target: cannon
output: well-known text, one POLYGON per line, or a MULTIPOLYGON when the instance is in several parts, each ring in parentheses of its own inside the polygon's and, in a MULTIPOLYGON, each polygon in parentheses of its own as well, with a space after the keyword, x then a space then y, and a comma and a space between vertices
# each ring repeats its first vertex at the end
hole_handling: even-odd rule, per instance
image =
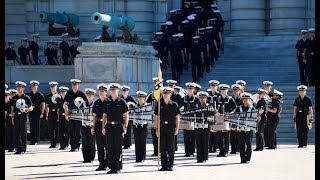
POLYGON ((130 32, 134 29, 135 25, 135 21, 130 17, 126 16, 111 14, 102 14, 98 12, 96 12, 91 15, 91 20, 94 24, 98 24, 103 25, 102 30, 102 34, 101 34, 103 43, 104 42, 113 42, 117 39, 123 39, 125 43, 133 44, 137 44, 138 40, 137 36, 132 36, 130 32), (108 34, 107 29, 110 27, 115 28, 121 30, 124 34, 120 37, 115 37, 115 35, 111 36, 108 34))
POLYGON ((61 36, 63 32, 64 33, 70 33, 68 34, 72 37, 79 37, 80 33, 80 31, 77 27, 77 29, 73 29, 79 24, 79 16, 75 14, 63 12, 64 13, 55 12, 57 13, 50 13, 43 11, 42 10, 39 14, 39 18, 41 22, 45 22, 48 23, 49 27, 48 28, 48 35, 51 36, 61 36), (66 28, 58 28, 53 26, 54 24, 58 24, 66 26, 66 28))

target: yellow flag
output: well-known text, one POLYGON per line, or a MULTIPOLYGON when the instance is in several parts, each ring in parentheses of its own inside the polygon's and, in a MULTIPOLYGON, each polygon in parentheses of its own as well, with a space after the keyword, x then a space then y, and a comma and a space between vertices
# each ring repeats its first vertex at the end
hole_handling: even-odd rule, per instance
POLYGON ((163 78, 162 80, 162 74, 161 69, 159 64, 158 74, 157 78, 154 82, 154 92, 153 94, 156 100, 159 101, 160 99, 161 90, 163 78))

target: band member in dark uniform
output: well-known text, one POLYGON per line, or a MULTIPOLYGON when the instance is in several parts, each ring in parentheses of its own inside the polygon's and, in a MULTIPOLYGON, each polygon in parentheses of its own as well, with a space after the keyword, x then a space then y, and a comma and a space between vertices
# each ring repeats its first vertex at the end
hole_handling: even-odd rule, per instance
MULTIPOLYGON (((230 86, 225 84, 220 84, 219 86, 221 95, 219 96, 217 101, 218 105, 218 113, 221 114, 229 113, 234 112, 237 106, 234 100, 234 99, 227 95, 228 91, 228 90, 230 86)), ((228 151, 229 151, 230 137, 230 131, 228 130, 224 130, 226 131, 218 131, 217 134, 218 143, 219 149, 220 150, 218 155, 216 156, 219 157, 227 157, 228 151)), ((230 123, 224 122, 225 123, 229 124, 230 123)))
MULTIPOLYGON (((79 85, 81 82, 80 80, 76 79, 71 79, 70 81, 72 85, 72 89, 71 90, 67 92, 64 103, 65 107, 67 104, 68 108, 65 117, 69 122, 70 142, 71 149, 70 152, 72 152, 79 151, 81 134, 80 135, 81 125, 81 121, 73 120, 68 118, 68 110, 76 109, 79 108, 75 106, 74 101, 77 97, 79 97, 83 98, 84 101, 87 101, 87 99, 85 95, 82 91, 79 90, 79 85)), ((80 108, 82 108, 81 105, 80 108)))
MULTIPOLYGON (((272 89, 271 91, 273 83, 274 82, 268 81, 263 81, 264 88, 266 91, 267 92, 266 99, 270 104, 272 100, 272 89)), ((268 120, 267 118, 265 123, 264 130, 264 147, 268 147, 268 123, 269 125, 268 120)), ((276 133, 275 136, 275 145, 277 145, 276 137, 276 133)))
POLYGON ((299 95, 295 100, 293 106, 294 106, 293 113, 293 121, 296 125, 298 142, 299 144, 298 148, 306 147, 307 146, 308 134, 309 129, 308 126, 308 120, 310 124, 313 120, 312 100, 306 94, 307 86, 301 85, 297 87, 298 92, 299 90, 299 95), (307 118, 309 114, 310 118, 308 119, 307 118))
POLYGON ((63 35, 62 33, 62 37, 63 41, 62 41, 59 46, 60 52, 60 64, 67 65, 71 65, 73 63, 72 60, 72 56, 70 52, 70 48, 68 42, 68 37, 69 37, 68 33, 64 33, 63 35))
POLYGON ((14 51, 14 46, 15 42, 16 41, 12 40, 8 42, 8 46, 10 46, 5 50, 5 54, 6 60, 13 60, 14 64, 15 63, 17 59, 17 55, 15 49, 14 51))
POLYGON ((29 59, 29 54, 27 44, 28 39, 26 38, 22 38, 21 41, 21 45, 18 49, 17 51, 18 53, 18 60, 20 64, 24 65, 28 65, 30 64, 29 59))
MULTIPOLYGON (((94 160, 95 156, 95 151, 96 153, 95 146, 95 140, 94 136, 91 132, 91 128, 89 122, 84 122, 86 123, 82 123, 81 133, 82 137, 82 154, 84 159, 83 163, 90 163, 94 160)), ((96 92, 94 89, 90 88, 87 88, 84 90, 87 98, 87 101, 83 102, 85 103, 83 104, 84 108, 92 108, 94 103, 94 96, 96 92)), ((89 113, 91 112, 92 114, 92 109, 89 109, 89 113)))
POLYGON ((11 98, 11 115, 12 125, 14 126, 15 140, 14 140, 16 148, 16 152, 13 154, 20 154, 26 152, 27 144, 26 146, 27 136, 26 124, 28 117, 28 112, 31 112, 33 109, 33 105, 31 100, 29 96, 24 93, 25 87, 26 87, 26 83, 19 81, 16 82, 17 94, 11 98), (17 106, 17 100, 19 105, 20 102, 20 105, 24 104, 24 106, 19 108, 17 106))
POLYGON ((11 106, 9 94, 9 91, 6 90, 5 93, 5 124, 6 130, 5 128, 6 134, 6 150, 8 150, 8 152, 14 152, 14 127, 11 120, 11 106))
POLYGON ((307 85, 307 78, 306 65, 304 49, 307 47, 307 35, 308 31, 306 30, 301 30, 301 39, 297 42, 295 46, 296 52, 296 62, 299 66, 300 76, 300 81, 302 85, 307 85))
POLYGON ((241 86, 240 93, 246 92, 245 91, 246 82, 243 80, 238 80, 237 79, 236 84, 239 84, 241 86))
MULTIPOLYGON (((190 82, 188 82, 187 84, 186 82, 187 91, 187 95, 183 97, 183 110, 189 110, 194 108, 196 104, 200 103, 199 102, 199 100, 194 94, 194 87, 195 87, 194 83, 190 82)), ((184 138, 185 152, 185 156, 183 157, 188 157, 193 156, 193 154, 195 151, 195 134, 194 130, 183 130, 184 138)))
POLYGON ((123 137, 127 132, 129 117, 128 112, 129 110, 125 100, 124 100, 118 96, 118 92, 120 85, 116 83, 111 83, 108 88, 110 91, 110 95, 107 99, 105 103, 103 117, 103 125, 102 130, 103 134, 106 134, 107 140, 108 156, 110 172, 109 170, 106 174, 115 174, 119 173, 122 168, 122 151, 123 137))
POLYGON ((79 54, 81 53, 77 50, 78 46, 78 38, 73 38, 71 39, 72 45, 70 47, 70 51, 72 58, 72 65, 74 65, 74 61, 78 53, 79 54))
MULTIPOLYGON (((235 153, 239 152, 239 131, 238 133, 236 125, 231 125, 230 136, 230 140, 231 150, 230 154, 237 154, 235 153)), ((231 87, 233 91, 233 95, 232 97, 236 103, 237 106, 239 106, 243 104, 240 96, 240 92, 241 86, 238 84, 233 84, 231 87)))
POLYGON ((45 106, 45 102, 44 96, 42 93, 38 91, 38 85, 41 83, 37 82, 39 81, 33 80, 31 81, 30 81, 32 92, 31 92, 27 94, 30 98, 32 102, 34 108, 32 109, 34 110, 29 113, 30 130, 31 140, 30 145, 34 145, 39 142, 40 136, 40 119, 42 119, 44 114, 45 106))
POLYGON ((63 105, 66 95, 66 94, 69 89, 70 88, 63 86, 61 86, 59 87, 61 99, 58 101, 58 105, 59 123, 59 134, 60 146, 59 150, 64 150, 68 148, 69 144, 69 121, 65 119, 65 108, 63 105))
POLYGON ((307 42, 306 47, 304 50, 306 66, 306 75, 308 80, 308 86, 315 86, 315 67, 314 69, 315 61, 315 29, 313 28, 309 28, 311 29, 308 29, 310 37, 307 42))
MULTIPOLYGON (((123 149, 129 149, 132 144, 131 139, 132 141, 131 133, 132 127, 132 123, 134 122, 130 121, 129 121, 127 129, 127 133, 124 135, 123 144, 123 149)), ((124 99, 127 102, 125 103, 131 102, 135 104, 137 104, 137 101, 131 96, 129 94, 130 87, 125 85, 123 85, 122 87, 121 85, 122 95, 120 98, 124 99)))
POLYGON ((264 141, 264 128, 266 121, 267 117, 266 114, 267 114, 266 110, 267 106, 267 102, 265 98, 265 97, 267 93, 268 92, 264 89, 260 88, 258 90, 259 97, 259 101, 257 102, 256 109, 259 109, 260 113, 260 119, 258 123, 258 128, 256 134, 256 149, 253 150, 255 151, 263 151, 264 141))
MULTIPOLYGON (((220 95, 220 94, 217 89, 220 82, 216 80, 211 80, 209 81, 210 87, 210 91, 208 93, 209 95, 208 100, 207 102, 211 105, 216 105, 217 108, 218 106, 217 100, 220 95)), ((209 153, 214 153, 216 152, 217 142, 217 132, 210 132, 209 137, 209 153)))
POLYGON ((58 140, 59 132, 59 127, 58 109, 59 105, 56 103, 52 102, 52 96, 58 93, 57 91, 57 87, 58 83, 53 81, 52 81, 48 83, 50 86, 51 93, 48 94, 45 99, 46 107, 46 119, 48 122, 49 137, 51 144, 49 148, 56 148, 56 144, 58 140))
POLYGON ((101 83, 97 85, 99 99, 96 100, 93 106, 93 126, 91 129, 91 133, 95 135, 96 142, 97 146, 98 153, 99 167, 95 170, 97 171, 101 171, 105 170, 108 165, 107 148, 107 144, 106 137, 102 132, 102 121, 104 106, 105 101, 107 97, 106 96, 107 91, 108 87, 107 84, 101 83))
MULTIPOLYGON (((170 99, 178 104, 179 108, 183 107, 182 106, 182 99, 181 95, 175 92, 173 92, 170 98, 170 99)), ((177 81, 173 80, 167 80, 166 82, 168 87, 172 88, 174 89, 176 85, 177 81)), ((175 136, 175 151, 179 150, 178 149, 177 142, 177 136, 175 136)))
POLYGON ((38 43, 39 37, 39 33, 35 33, 37 34, 32 34, 32 40, 29 44, 28 51, 29 49, 29 55, 30 61, 32 65, 40 65, 40 61, 38 56, 39 48, 38 43))
MULTIPOLYGON (((251 145, 252 140, 253 132, 250 128, 250 127, 241 126, 239 129, 240 133, 239 132, 240 147, 240 151, 241 163, 249 163, 251 159, 252 149, 252 143, 251 145)), ((243 102, 243 105, 238 106, 235 111, 236 112, 241 112, 239 113, 245 112, 247 113, 240 115, 240 118, 242 115, 243 119, 245 117, 256 118, 258 117, 252 117, 252 114, 247 112, 251 112, 256 109, 251 105, 252 103, 252 96, 250 93, 246 93, 246 92, 241 94, 241 98, 243 102)))
POLYGON ((279 123, 279 118, 280 118, 279 114, 281 110, 280 99, 282 98, 283 94, 283 93, 275 89, 274 88, 272 102, 271 101, 271 106, 268 110, 267 114, 268 130, 268 148, 265 149, 274 149, 278 148, 276 146, 275 139, 276 129, 279 123))
MULTIPOLYGON (((197 122, 195 124, 195 134, 196 138, 197 156, 197 163, 205 163, 208 158, 208 149, 209 131, 207 118, 202 120, 197 120, 197 122)), ((196 105, 195 107, 201 107, 208 106, 207 99, 209 95, 207 92, 201 91, 198 94, 199 101, 196 105)))
MULTIPOLYGON (((147 122, 145 121, 138 121, 134 120, 133 123, 133 129, 135 145, 135 148, 136 162, 143 162, 146 158, 146 147, 147 133, 148 131, 147 126, 147 122)), ((142 91, 137 91, 136 94, 138 98, 138 104, 135 106, 138 107, 146 105, 145 98, 146 100, 147 93, 146 93, 142 91)))
POLYGON ((168 87, 162 87, 162 98, 160 101, 160 126, 159 128, 158 125, 159 118, 158 109, 159 104, 155 105, 154 113, 156 116, 157 131, 156 133, 159 138, 160 135, 160 142, 161 160, 161 164, 162 168, 158 171, 173 171, 174 157, 174 145, 175 141, 174 138, 178 133, 180 122, 180 112, 178 104, 170 99, 170 97, 172 94, 174 90, 172 88, 168 87), (160 131, 159 130, 160 127, 160 131))

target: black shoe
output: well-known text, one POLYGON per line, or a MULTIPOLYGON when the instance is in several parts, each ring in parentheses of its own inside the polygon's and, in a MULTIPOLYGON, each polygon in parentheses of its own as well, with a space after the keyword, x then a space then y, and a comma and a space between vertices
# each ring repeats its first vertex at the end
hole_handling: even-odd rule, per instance
POLYGON ((241 161, 241 163, 247 163, 247 161, 241 161))
POLYGON ((21 150, 17 150, 14 154, 21 154, 23 152, 21 150))
POLYGON ((151 155, 153 156, 157 156, 159 155, 155 153, 153 154, 151 155))
POLYGON ((227 157, 227 154, 222 154, 221 158, 222 157, 227 157))
POLYGON ((173 171, 173 167, 170 167, 166 170, 169 171, 173 171))
POLYGON ((134 162, 138 163, 142 162, 142 160, 137 160, 134 162))
POLYGON ((106 169, 104 167, 100 166, 95 170, 98 171, 105 171, 106 169))
POLYGON ((74 149, 77 153, 79 150, 79 148, 74 149))
POLYGON ((114 174, 118 172, 115 170, 110 170, 106 173, 109 174, 114 174))
POLYGON ((124 146, 123 149, 130 149, 130 146, 124 146))
POLYGON ((159 169, 159 171, 167 171, 168 168, 161 167, 163 168, 159 169))
POLYGON ((299 145, 298 148, 303 148, 303 146, 301 145, 299 145))
POLYGON ((276 147, 268 147, 265 149, 276 149, 276 147))
POLYGON ((52 145, 48 148, 56 148, 56 145, 52 145))
POLYGON ((75 149, 71 149, 70 152, 75 152, 75 149))
POLYGON ((189 154, 185 154, 184 157, 191 157, 191 155, 189 154))
POLYGON ((14 149, 9 149, 8 152, 14 152, 14 149))
POLYGON ((30 145, 35 145, 35 143, 34 142, 30 142, 29 146, 30 145))
POLYGON ((255 149, 252 151, 262 151, 262 149, 255 149))
POLYGON ((83 163, 91 163, 93 161, 88 160, 84 160, 83 163))
POLYGON ((222 154, 219 153, 217 156, 218 157, 223 157, 222 154))
POLYGON ((231 151, 230 154, 236 154, 236 152, 235 151, 231 151))

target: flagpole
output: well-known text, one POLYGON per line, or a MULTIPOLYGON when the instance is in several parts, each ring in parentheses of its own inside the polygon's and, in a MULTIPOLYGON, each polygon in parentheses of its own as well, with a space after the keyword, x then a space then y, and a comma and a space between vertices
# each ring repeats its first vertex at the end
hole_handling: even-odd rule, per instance
POLYGON ((158 104, 158 130, 159 134, 158 139, 158 169, 159 171, 159 166, 160 162, 159 164, 160 160, 160 102, 161 102, 159 97, 158 104))

